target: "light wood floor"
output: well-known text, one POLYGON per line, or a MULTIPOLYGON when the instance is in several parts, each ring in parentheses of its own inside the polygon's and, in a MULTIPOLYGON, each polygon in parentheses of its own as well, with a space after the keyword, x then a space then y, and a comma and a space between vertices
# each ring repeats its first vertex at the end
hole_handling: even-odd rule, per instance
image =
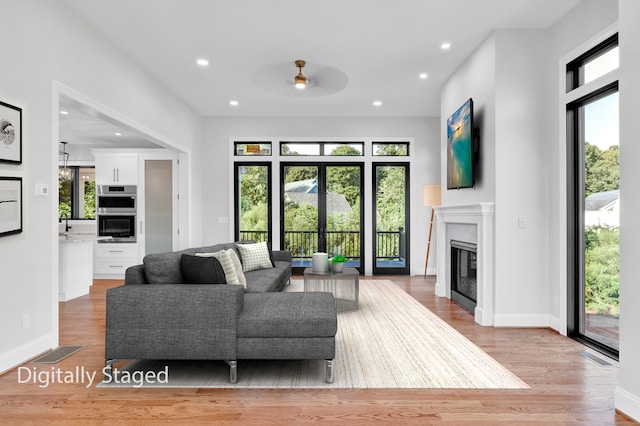
MULTIPOLYGON (((390 279, 462 333, 530 385, 531 390, 442 390, 352 389, 348 390, 204 389, 99 389, 81 384, 54 384, 42 388, 36 383, 19 383, 18 368, 0 376, 0 424, 195 424, 250 424, 255 425, 320 423, 357 425, 382 424, 423 425, 438 424, 459 425, 574 424, 589 425, 634 424, 629 418, 615 412, 613 396, 618 376, 617 364, 603 367, 579 354, 585 347, 550 330, 479 327, 470 314, 448 300, 435 297, 433 279, 394 276, 377 278, 390 279)), ((82 350, 55 365, 38 364, 37 372, 56 368, 67 371, 83 366, 85 370, 100 372, 103 366, 105 311, 105 290, 120 283, 112 281, 96 281, 90 295, 60 304, 60 345, 86 345, 82 350)), ((28 363, 23 366, 33 370, 34 365, 28 363)))

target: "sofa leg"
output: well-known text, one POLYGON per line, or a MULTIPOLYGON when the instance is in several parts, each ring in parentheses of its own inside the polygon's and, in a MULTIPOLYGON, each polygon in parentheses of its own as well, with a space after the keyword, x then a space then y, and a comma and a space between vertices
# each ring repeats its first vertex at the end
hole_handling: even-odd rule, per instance
POLYGON ((235 384, 237 383, 237 361, 227 361, 230 367, 230 383, 235 384))
POLYGON ((103 371, 104 375, 104 379, 105 381, 112 380, 113 374, 113 364, 117 362, 117 359, 106 359, 105 362, 105 367, 103 371))
POLYGON ((332 383, 334 382, 333 365, 333 360, 326 360, 326 382, 328 383, 332 383))

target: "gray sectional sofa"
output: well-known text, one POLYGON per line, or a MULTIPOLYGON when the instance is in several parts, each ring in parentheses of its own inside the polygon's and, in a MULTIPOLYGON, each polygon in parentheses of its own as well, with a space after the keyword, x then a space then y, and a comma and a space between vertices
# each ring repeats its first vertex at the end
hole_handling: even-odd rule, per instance
POLYGON ((111 369, 116 360, 127 359, 186 360, 225 360, 230 366, 230 382, 237 382, 237 365, 239 360, 260 359, 326 359, 326 382, 333 382, 333 360, 335 356, 335 335, 337 331, 337 319, 334 297, 331 293, 291 292, 279 292, 289 282, 291 275, 291 257, 288 251, 272 251, 273 267, 246 272, 246 289, 240 285, 210 284, 193 284, 184 282, 179 262, 183 254, 208 253, 230 248, 237 251, 237 243, 228 243, 167 253, 146 255, 142 264, 131 267, 126 272, 124 285, 108 290, 106 300, 106 327, 105 350, 106 368, 111 369))

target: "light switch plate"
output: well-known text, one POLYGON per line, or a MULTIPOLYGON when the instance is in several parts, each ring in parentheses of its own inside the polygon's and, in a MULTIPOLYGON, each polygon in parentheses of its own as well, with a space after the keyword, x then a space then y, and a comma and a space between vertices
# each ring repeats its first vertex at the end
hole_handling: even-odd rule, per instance
POLYGON ((36 184, 35 189, 35 193, 36 197, 47 197, 49 194, 49 188, 47 184, 36 184))

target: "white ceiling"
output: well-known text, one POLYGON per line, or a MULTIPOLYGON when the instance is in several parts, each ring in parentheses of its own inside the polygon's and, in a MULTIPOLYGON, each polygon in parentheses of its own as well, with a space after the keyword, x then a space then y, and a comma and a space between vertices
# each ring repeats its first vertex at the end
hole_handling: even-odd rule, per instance
POLYGON ((316 2, 295 0, 64 0, 96 29, 200 114, 212 116, 439 116, 440 87, 482 41, 496 28, 548 28, 581 0, 327 0, 316 2), (293 78, 298 71, 294 64, 296 58, 308 61, 303 73, 315 83, 301 92, 293 87, 293 78), (203 68, 195 65, 196 58, 208 58, 210 66, 203 68), (445 42, 451 43, 451 48, 444 52, 440 47, 445 42), (237 100, 240 104, 235 107, 229 105, 229 100, 237 100), (417 77, 423 72, 429 75, 425 81, 417 77), (374 100, 383 101, 380 107, 372 106, 374 100))

